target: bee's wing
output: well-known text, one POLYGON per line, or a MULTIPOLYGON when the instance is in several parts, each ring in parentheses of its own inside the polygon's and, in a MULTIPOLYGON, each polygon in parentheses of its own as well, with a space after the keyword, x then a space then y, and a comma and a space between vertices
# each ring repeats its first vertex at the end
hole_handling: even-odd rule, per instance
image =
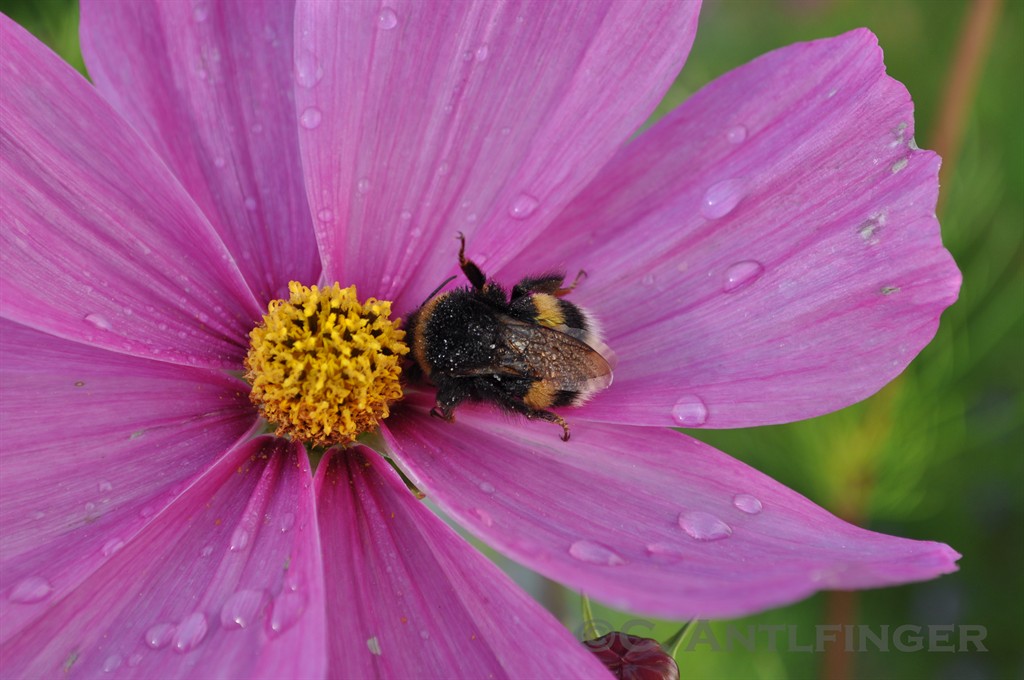
POLYGON ((570 333, 522 321, 501 314, 502 330, 499 343, 495 349, 496 363, 506 372, 537 380, 543 379, 556 389, 574 391, 587 395, 607 387, 612 383, 612 364, 601 352, 570 333))

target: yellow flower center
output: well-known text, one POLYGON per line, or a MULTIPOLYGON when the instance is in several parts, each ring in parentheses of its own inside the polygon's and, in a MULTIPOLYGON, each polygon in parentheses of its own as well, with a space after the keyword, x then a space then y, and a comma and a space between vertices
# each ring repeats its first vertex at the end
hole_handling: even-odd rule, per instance
POLYGON ((290 282, 290 300, 272 300, 261 324, 251 331, 249 351, 245 361, 246 379, 252 386, 250 398, 265 419, 276 425, 276 434, 320 446, 346 443, 375 428, 380 420, 388 417, 390 404, 403 396, 399 381, 401 356, 409 351, 403 340, 405 334, 390 317, 391 303, 370 298, 363 304, 359 303, 354 285, 343 289, 337 284, 321 289, 290 282))

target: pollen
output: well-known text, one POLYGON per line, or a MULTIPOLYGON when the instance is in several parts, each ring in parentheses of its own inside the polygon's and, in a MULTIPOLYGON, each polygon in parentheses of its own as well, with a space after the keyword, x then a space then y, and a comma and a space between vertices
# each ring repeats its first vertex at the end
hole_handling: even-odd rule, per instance
POLYGON ((390 414, 389 406, 403 395, 400 383, 401 359, 409 350, 403 341, 405 334, 390 317, 392 303, 371 298, 360 304, 354 285, 344 289, 337 284, 323 288, 291 282, 289 286, 290 299, 271 301, 261 324, 250 332, 250 347, 245 361, 246 379, 251 385, 250 398, 265 419, 276 426, 276 433, 320 447, 351 442, 359 435, 372 430, 390 414))

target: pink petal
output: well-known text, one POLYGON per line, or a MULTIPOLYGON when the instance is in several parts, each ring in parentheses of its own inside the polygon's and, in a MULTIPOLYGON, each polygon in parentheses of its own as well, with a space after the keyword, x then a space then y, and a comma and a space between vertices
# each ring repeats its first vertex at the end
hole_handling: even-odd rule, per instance
POLYGON ((218 373, 135 358, 59 339, 0 319, 0 403, 4 404, 0 428, 2 473, 0 480, 0 580, 9 597, 19 605, 4 609, 3 638, 11 635, 48 610, 53 601, 74 590, 137 534, 194 479, 252 428, 257 420, 241 382, 218 373))
POLYGON ((316 283, 320 267, 302 180, 292 88, 293 30, 294 3, 274 0, 249 1, 199 4, 174 1, 137 3, 83 2, 81 35, 84 58, 96 87, 161 155, 217 229, 260 302, 285 296, 289 279, 316 283))
POLYGON ((761 473, 690 437, 668 430, 572 421, 572 439, 562 443, 556 426, 497 417, 486 407, 460 407, 455 425, 426 416, 427 400, 419 397, 389 420, 385 435, 394 456, 412 481, 446 512, 485 542, 542 574, 622 609, 673 618, 738 616, 794 602, 822 589, 853 589, 886 586, 933 578, 956 569, 957 554, 944 544, 903 539, 870 532, 844 522, 761 473))
POLYGON ((502 280, 549 268, 586 269, 588 275, 572 297, 599 316, 619 360, 613 387, 593 401, 578 417, 633 424, 738 427, 797 420, 829 412, 867 397, 901 372, 935 334, 940 313, 956 299, 961 275, 942 244, 935 215, 938 157, 913 145, 913 106, 903 85, 886 76, 876 38, 863 29, 829 40, 791 46, 767 55, 714 81, 622 152, 552 227, 555 231, 519 256, 502 280))
POLYGON ((602 665, 551 616, 524 593, 492 563, 467 544, 409 492, 398 476, 379 455, 365 448, 332 451, 317 469, 318 513, 323 543, 332 678, 474 677, 479 678, 606 677, 602 665))
POLYGON ((594 0, 584 3, 425 2, 401 0, 382 7, 376 3, 298 2, 296 16, 297 44, 296 73, 301 146, 311 207, 322 228, 318 234, 327 279, 356 283, 364 293, 398 299, 398 309, 414 308, 455 267, 456 231, 467 233, 474 250, 495 261, 509 258, 542 230, 653 110, 683 64, 695 33, 699 2, 646 3, 594 0))
MULTIPOLYGON (((301 447, 271 438, 258 438, 230 452, 103 564, 84 583, 61 599, 53 595, 43 616, 14 635, 4 646, 4 669, 12 677, 100 676, 112 672, 116 677, 163 678, 220 677, 322 677, 325 672, 325 627, 320 556, 308 461, 301 447)), ((67 550, 77 539, 69 538, 61 547, 67 550)), ((49 552, 54 559, 61 558, 56 546, 49 552)), ((9 604, 5 612, 23 604, 9 604)))
POLYGON ((261 312, 213 229, 156 155, 79 74, 8 18, 0 18, 0 73, 5 87, 0 102, 0 183, 4 188, 0 257, 0 304, 3 316, 55 335, 130 354, 188 364, 237 367, 253 323, 261 312))

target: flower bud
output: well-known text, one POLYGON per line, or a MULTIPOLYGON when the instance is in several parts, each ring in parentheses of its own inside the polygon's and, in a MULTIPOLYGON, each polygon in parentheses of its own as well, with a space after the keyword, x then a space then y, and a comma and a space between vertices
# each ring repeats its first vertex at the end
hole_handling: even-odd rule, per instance
POLYGON ((678 666, 672 656, 667 653, 656 640, 636 636, 614 631, 598 638, 583 642, 619 680, 679 680, 678 666))

